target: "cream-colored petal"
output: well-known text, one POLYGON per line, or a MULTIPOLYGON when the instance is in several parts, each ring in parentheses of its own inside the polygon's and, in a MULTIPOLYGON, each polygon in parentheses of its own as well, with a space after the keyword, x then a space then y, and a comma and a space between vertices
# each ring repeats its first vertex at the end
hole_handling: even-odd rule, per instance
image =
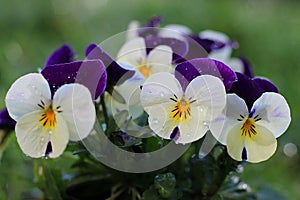
POLYGON ((45 129, 39 122, 40 116, 41 118, 42 112, 40 111, 36 111, 27 114, 21 117, 18 121, 16 125, 16 135, 18 143, 24 153, 29 156, 35 158, 46 156, 52 157, 52 158, 60 156, 63 152, 67 145, 69 137, 67 128, 64 120, 58 116, 56 116, 56 125, 54 129, 45 129), (49 155, 45 155, 47 146, 50 141, 52 148, 52 152, 49 153, 49 155))
POLYGON ((46 130, 42 128, 41 123, 40 125, 39 120, 42 114, 42 111, 36 111, 29 113, 22 116, 18 121, 15 128, 17 140, 20 147, 23 152, 27 155, 31 157, 36 158, 44 156, 48 142, 50 139, 49 131, 46 130))
POLYGON ((172 66, 172 49, 168 46, 164 45, 160 45, 160 46, 155 47, 149 54, 147 58, 146 64, 149 68, 150 67, 151 74, 157 73, 160 72, 169 72, 172 66))
POLYGON ((177 122, 172 118, 171 119, 170 114, 172 107, 175 105, 171 102, 172 103, 167 102, 162 104, 157 104, 148 108, 147 111, 148 115, 149 115, 148 119, 149 127, 159 136, 166 139, 169 139, 173 129, 177 126, 177 122))
POLYGON ((241 136, 240 129, 242 127, 242 123, 238 123, 240 124, 237 124, 230 129, 228 134, 227 137, 227 150, 229 155, 234 159, 238 161, 241 161, 242 159, 242 153, 245 143, 244 137, 241 136))
POLYGON ((118 51, 117 60, 119 62, 123 62, 128 63, 134 66, 134 67, 138 67, 145 62, 146 56, 146 47, 144 39, 140 37, 136 38, 126 42, 121 48, 119 52, 118 51))
POLYGON ((283 96, 277 93, 271 92, 266 92, 258 99, 254 102, 252 110, 255 110, 253 117, 258 116, 257 118, 261 118, 261 120, 257 121, 257 125, 258 124, 265 127, 271 131, 274 135, 276 139, 278 137, 281 135, 285 132, 289 125, 291 121, 291 117, 289 105, 283 96))
POLYGON ((187 120, 182 120, 179 127, 180 131, 180 136, 178 140, 177 141, 178 143, 182 143, 184 144, 193 142, 198 140, 204 136, 208 129, 209 123, 209 121, 205 118, 207 117, 201 109, 200 107, 195 106, 191 106, 191 116, 186 119, 187 120))
POLYGON ((174 94, 175 95, 179 98, 183 97, 182 96, 182 89, 180 84, 176 78, 172 74, 166 72, 162 72, 151 75, 147 80, 146 80, 142 87, 141 96, 141 104, 143 105, 144 109, 147 109, 147 107, 168 102, 174 102, 169 99, 171 98, 175 98, 174 94))
POLYGON ((43 105, 43 104, 48 105, 51 99, 51 92, 47 81, 41 74, 37 73, 31 73, 21 77, 14 82, 8 91, 5 99, 7 108, 10 115, 14 120, 18 121, 20 117, 31 112, 38 110, 43 110, 38 104, 43 105))
POLYGON ((52 151, 49 155, 49 157, 54 158, 55 158, 61 155, 64 151, 68 143, 69 139, 69 133, 66 122, 64 120, 61 115, 56 115, 56 119, 57 121, 56 126, 54 130, 51 135, 51 141, 52 151))
POLYGON ((91 95, 89 91, 85 86, 78 84, 66 84, 59 88, 56 92, 53 98, 53 104, 54 108, 58 108, 57 115, 61 115, 66 122, 68 127, 70 140, 75 141, 80 140, 84 138, 89 134, 93 127, 96 119, 96 115, 95 108, 91 95), (63 111, 59 113, 58 111, 63 111))
POLYGON ((225 88, 222 81, 218 78, 210 75, 203 75, 197 77, 190 82, 186 89, 185 95, 187 100, 188 99, 195 100, 193 103, 194 107, 196 105, 205 111, 207 115, 209 115, 210 119, 209 121, 213 120, 213 119, 219 115, 220 115, 226 104, 226 95, 225 88))
POLYGON ((245 141, 245 145, 247 153, 247 161, 250 162, 256 163, 267 160, 268 159, 275 153, 277 146, 277 141, 273 134, 267 129, 261 126, 256 126, 257 135, 252 135, 250 139, 248 136, 245 141))

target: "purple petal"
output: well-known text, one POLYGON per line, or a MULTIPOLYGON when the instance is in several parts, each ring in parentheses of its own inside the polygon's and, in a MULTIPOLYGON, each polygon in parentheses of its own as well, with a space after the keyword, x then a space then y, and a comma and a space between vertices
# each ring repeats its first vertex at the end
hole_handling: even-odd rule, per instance
POLYGON ((131 70, 128 70, 123 68, 116 62, 103 50, 97 45, 95 44, 91 44, 87 47, 86 52, 86 57, 89 59, 99 59, 103 62, 106 67, 107 75, 107 86, 106 90, 109 92, 112 92, 114 86, 119 85, 121 84, 134 75, 135 71, 131 70))
POLYGON ((253 76, 254 78, 253 69, 252 71, 252 66, 248 60, 243 56, 241 56, 239 57, 243 64, 244 69, 244 73, 243 74, 248 76, 252 78, 253 76))
POLYGON ((249 110, 250 111, 254 102, 265 92, 278 92, 278 91, 275 85, 269 81, 265 79, 259 78, 251 78, 243 74, 237 72, 236 74, 237 74, 238 81, 234 83, 233 84, 230 90, 230 93, 234 93, 236 94, 243 99, 244 99, 246 103, 249 110))
POLYGON ((279 93, 279 90, 278 89, 273 83, 266 79, 262 78, 253 78, 253 81, 259 85, 265 92, 272 92, 279 93))
POLYGON ((88 60, 86 61, 80 61, 69 63, 53 65, 49 66, 43 70, 42 69, 42 74, 48 82, 51 88, 52 94, 61 86, 65 84, 75 83, 79 83, 85 85, 89 89, 91 93, 93 98, 95 99, 101 95, 104 91, 106 87, 106 82, 107 76, 104 64, 101 60, 88 60))
POLYGON ((180 59, 181 59, 187 55, 188 49, 188 43, 185 41, 180 40, 173 38, 166 38, 155 36, 151 37, 149 37, 145 38, 146 48, 147 48, 147 52, 148 54, 151 50, 160 45, 165 45, 171 47, 173 52, 173 59, 172 57, 173 62, 175 62, 180 59))
POLYGON ((45 63, 45 67, 47 67, 49 65, 60 64, 64 63, 68 63, 74 61, 76 56, 75 54, 69 45, 66 44, 64 45, 55 51, 50 55, 45 63))
POLYGON ((155 16, 151 18, 146 26, 147 27, 155 27, 159 26, 159 25, 163 19, 161 16, 155 16))
POLYGON ((0 129, 5 130, 6 130, 10 131, 14 129, 16 122, 17 121, 15 121, 10 117, 8 112, 6 108, 5 108, 0 111, 0 129))
POLYGON ((188 84, 195 78, 200 75, 212 75, 220 78, 223 82, 227 92, 228 91, 229 91, 233 83, 233 82, 237 81, 237 78, 234 72, 228 66, 223 63, 219 61, 207 58, 196 58, 198 59, 189 60, 185 62, 178 64, 175 69, 175 76, 179 81, 183 89, 184 90, 185 90, 188 84))

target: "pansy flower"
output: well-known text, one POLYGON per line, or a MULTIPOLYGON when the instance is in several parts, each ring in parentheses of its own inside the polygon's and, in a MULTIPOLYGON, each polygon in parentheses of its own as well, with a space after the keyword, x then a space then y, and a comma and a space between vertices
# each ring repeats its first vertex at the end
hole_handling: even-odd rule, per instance
POLYGON ((227 104, 223 114, 214 120, 211 126, 211 131, 215 138, 221 143, 227 146, 228 154, 234 159, 239 161, 244 160, 255 163, 266 160, 272 156, 276 149, 277 145, 276 138, 283 134, 289 126, 291 120, 289 107, 283 96, 277 93, 277 89, 270 81, 260 78, 252 78, 252 79, 241 74, 238 74, 239 82, 234 83, 231 89, 236 91, 237 93, 227 94, 227 104))
POLYGON ((235 77, 233 71, 228 67, 220 62, 209 59, 195 59, 178 65, 175 70, 175 76, 169 73, 163 72, 154 74, 147 79, 143 85, 141 93, 141 102, 145 110, 149 114, 148 122, 151 129, 162 138, 175 140, 178 143, 189 143, 197 140, 204 136, 207 131, 212 120, 221 113, 226 103, 226 91, 222 80, 229 83, 229 80, 234 81, 235 77), (223 76, 214 74, 220 69, 223 76), (192 63, 196 64, 193 67, 192 63))
POLYGON ((140 37, 135 39, 134 39, 127 42, 123 45, 118 53, 117 58, 117 62, 123 62, 129 64, 133 66, 147 79, 151 74, 159 72, 170 71, 171 67, 172 59, 172 50, 169 46, 163 45, 158 46, 151 51, 147 55, 145 40, 140 37))
MULTIPOLYGON (((74 61, 76 56, 69 44, 64 44, 66 45, 63 45, 52 53, 47 59, 44 65, 45 66, 53 65, 56 64, 65 63, 74 61)), ((0 129, 9 132, 13 130, 15 130, 14 129, 16 122, 10 117, 6 108, 5 108, 0 111, 0 129)))
POLYGON ((105 67, 100 60, 92 60, 71 62, 75 55, 72 50, 68 45, 64 45, 53 53, 46 61, 44 69, 39 73, 28 74, 20 78, 12 85, 7 94, 6 101, 8 112, 12 119, 17 121, 15 130, 17 135, 17 139, 20 146, 24 153, 32 157, 40 157, 44 156, 55 157, 61 155, 69 140, 76 141, 80 140, 88 135, 95 121, 95 109, 92 100, 98 98, 103 92, 106 86, 106 74, 105 67))
POLYGON ((60 87, 52 95, 49 84, 42 74, 36 73, 31 73, 21 77, 14 82, 8 92, 5 99, 7 108, 10 115, 17 123, 15 129, 18 143, 25 154, 35 158, 46 156, 53 158, 57 157, 62 154, 69 140, 77 141, 86 137, 90 132, 95 122, 95 110, 90 91, 84 86, 78 83, 66 84, 60 87))

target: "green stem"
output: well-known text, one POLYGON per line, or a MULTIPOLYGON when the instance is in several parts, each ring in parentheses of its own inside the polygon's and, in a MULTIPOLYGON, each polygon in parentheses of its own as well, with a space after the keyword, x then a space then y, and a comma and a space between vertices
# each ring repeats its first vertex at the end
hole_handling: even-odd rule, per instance
POLYGON ((106 107, 104 96, 104 93, 102 96, 101 94, 100 101, 102 108, 103 112, 104 120, 107 126, 108 126, 109 122, 109 120, 106 107))

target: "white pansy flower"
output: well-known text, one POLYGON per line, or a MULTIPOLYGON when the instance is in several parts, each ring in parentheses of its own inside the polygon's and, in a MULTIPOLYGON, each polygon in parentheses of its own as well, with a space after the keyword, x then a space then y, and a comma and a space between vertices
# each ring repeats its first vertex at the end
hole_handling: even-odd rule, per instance
POLYGON ((21 77, 13 83, 6 96, 6 106, 11 117, 17 122, 15 130, 18 143, 25 154, 35 158, 46 156, 53 158, 60 156, 63 152, 69 140, 76 141, 83 139, 89 134, 94 124, 96 117, 95 109, 90 92, 85 86, 76 83, 63 85, 54 93, 53 98, 47 81, 40 73, 31 73, 21 77))
POLYGON ((255 163, 266 160, 273 155, 277 147, 277 142, 276 138, 283 134, 289 126, 291 120, 289 107, 283 96, 277 93, 271 92, 262 93, 262 96, 255 101, 250 112, 249 112, 245 101, 235 94, 227 94, 227 105, 223 115, 217 118, 211 126, 211 132, 218 141, 227 146, 228 152, 231 157, 237 161, 246 160, 255 163))
POLYGON ((190 82, 184 92, 178 80, 172 74, 165 72, 161 72, 150 76, 143 85, 141 93, 141 103, 149 116, 148 120, 150 128, 159 136, 166 139, 172 139, 179 143, 189 143, 197 140, 204 136, 208 129, 210 122, 221 113, 226 103, 226 95, 224 86, 222 82, 219 78, 209 75, 202 75, 197 77, 190 82))

